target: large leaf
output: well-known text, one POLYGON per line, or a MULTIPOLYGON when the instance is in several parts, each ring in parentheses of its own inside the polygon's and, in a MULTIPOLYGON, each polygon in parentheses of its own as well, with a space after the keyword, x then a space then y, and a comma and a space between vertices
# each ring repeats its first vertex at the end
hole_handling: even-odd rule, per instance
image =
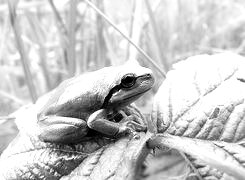
MULTIPOLYGON (((192 57, 175 65, 173 70, 168 73, 166 78, 155 97, 152 117, 154 122, 157 126, 158 133, 169 134, 173 136, 159 136, 162 140, 160 144, 177 149, 190 154, 212 166, 239 179, 245 179, 245 149, 243 145, 245 136, 245 106, 244 102, 245 94, 245 60, 243 57, 228 53, 213 55, 201 55, 192 57), (171 137, 171 144, 167 139, 171 137)), ((219 174, 217 170, 212 172, 209 170, 209 177, 219 174)), ((222 179, 224 174, 222 173, 217 179, 222 179)), ((196 166, 197 170, 201 168, 196 166)))
POLYGON ((141 133, 139 138, 136 139, 124 138, 116 142, 98 150, 83 161, 80 166, 75 169, 71 174, 62 178, 62 180, 71 179, 75 180, 78 179, 88 179, 105 180, 109 179, 122 180, 133 180, 138 178, 142 170, 142 164, 146 156, 149 152, 149 149, 147 149, 146 144, 147 141, 151 136, 150 132, 149 134, 141 133))
POLYGON ((174 151, 164 151, 156 149, 155 149, 154 153, 150 155, 148 155, 145 161, 145 164, 146 168, 144 172, 142 180, 162 180, 160 179, 169 180, 185 180, 189 172, 189 168, 184 160, 179 154, 178 152, 174 151))
MULTIPOLYGON (((39 140, 38 136, 38 127, 36 122, 37 106, 30 105, 22 108, 17 112, 15 113, 17 125, 20 131, 18 135, 11 143, 1 156, 0 161, 0 178, 7 179, 59 179, 62 177, 65 179, 77 179, 81 178, 86 179, 133 179, 137 176, 141 169, 141 165, 149 151, 146 146, 146 141, 153 135, 151 134, 139 133, 139 138, 133 138, 129 136, 116 140, 109 139, 101 135, 92 137, 82 137, 83 141, 78 144, 64 144, 46 143, 39 140)), ((135 115, 145 123, 143 117, 137 109, 133 106, 130 106, 122 109, 126 115, 135 115)))
MULTIPOLYGON (((192 165, 198 169, 200 174, 203 179, 208 179, 211 175, 213 179, 224 179, 226 175, 223 173, 206 166, 205 164, 208 164, 221 170, 224 172, 228 173, 239 179, 245 179, 245 170, 244 166, 245 158, 245 151, 243 147, 238 144, 234 143, 229 143, 218 141, 207 141, 189 138, 175 136, 169 135, 162 135, 164 136, 159 135, 155 140, 154 138, 154 143, 159 144, 173 148, 189 154, 203 161, 199 161, 195 159, 190 160, 195 161, 192 165)), ((233 179, 230 176, 229 179, 233 179)))
POLYGON ((61 145, 41 142, 37 137, 32 137, 28 135, 23 133, 19 133, 19 135, 15 138, 4 152, 1 157, 0 168, 0 177, 4 177, 4 179, 59 179, 63 176, 68 174, 74 169, 86 158, 92 153, 99 149, 105 145, 110 143, 111 140, 103 138, 96 138, 90 139, 81 143, 77 145, 61 145))

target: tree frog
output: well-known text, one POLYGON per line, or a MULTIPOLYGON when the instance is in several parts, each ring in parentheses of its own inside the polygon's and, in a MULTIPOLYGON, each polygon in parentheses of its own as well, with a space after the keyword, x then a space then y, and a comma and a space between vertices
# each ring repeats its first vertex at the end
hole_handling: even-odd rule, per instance
POLYGON ((57 88, 53 90, 44 98, 36 103, 40 106, 37 116, 37 122, 39 130, 38 136, 42 141, 60 143, 77 143, 83 139, 88 134, 89 130, 96 131, 108 137, 116 137, 136 130, 142 130, 146 128, 145 126, 135 121, 134 122, 130 116, 122 118, 122 119, 119 123, 112 119, 118 114, 120 114, 120 110, 126 107, 136 100, 153 86, 154 80, 151 70, 141 66, 135 62, 136 63, 127 63, 123 65, 106 67, 96 71, 76 76, 61 83, 57 88), (124 120, 128 118, 133 121, 124 120))

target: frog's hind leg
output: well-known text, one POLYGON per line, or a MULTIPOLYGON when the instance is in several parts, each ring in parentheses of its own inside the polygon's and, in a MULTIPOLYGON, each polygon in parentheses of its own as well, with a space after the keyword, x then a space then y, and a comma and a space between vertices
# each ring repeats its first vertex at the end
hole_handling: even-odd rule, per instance
POLYGON ((89 128, 88 127, 86 121, 76 118, 57 116, 47 116, 42 119, 38 121, 39 129, 39 139, 45 142, 64 143, 77 143, 81 141, 83 137, 87 134, 89 128))

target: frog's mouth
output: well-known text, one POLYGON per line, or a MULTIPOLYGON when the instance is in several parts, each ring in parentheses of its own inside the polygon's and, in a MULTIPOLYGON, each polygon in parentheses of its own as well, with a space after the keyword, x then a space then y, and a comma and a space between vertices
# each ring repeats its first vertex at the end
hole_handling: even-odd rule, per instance
POLYGON ((154 83, 154 79, 151 75, 147 74, 148 75, 143 75, 138 77, 136 81, 135 85, 129 88, 125 88, 120 85, 120 84, 114 87, 109 93, 106 97, 103 104, 102 108, 115 108, 122 107, 126 106, 130 104, 136 100, 146 92, 150 90, 152 87, 154 83))

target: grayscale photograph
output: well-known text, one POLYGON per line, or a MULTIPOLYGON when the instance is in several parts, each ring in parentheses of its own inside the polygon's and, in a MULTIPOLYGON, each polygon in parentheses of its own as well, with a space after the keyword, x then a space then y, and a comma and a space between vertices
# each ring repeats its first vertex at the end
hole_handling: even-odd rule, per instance
POLYGON ((0 0, 0 176, 0 180, 245 180, 245 0, 63 0, 0 0))

